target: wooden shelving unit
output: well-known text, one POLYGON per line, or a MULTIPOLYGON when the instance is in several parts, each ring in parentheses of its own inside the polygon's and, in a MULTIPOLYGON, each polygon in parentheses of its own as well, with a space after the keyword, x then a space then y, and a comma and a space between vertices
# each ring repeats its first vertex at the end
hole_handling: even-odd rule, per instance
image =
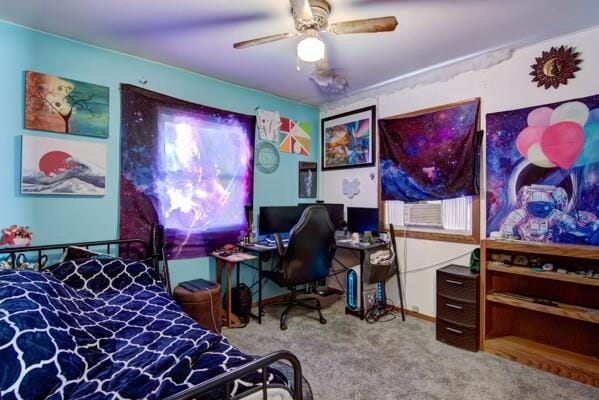
POLYGON ((500 250, 532 254, 560 256, 574 257, 599 260, 599 249, 595 246, 576 245, 535 243, 512 240, 489 240, 484 241, 487 249, 500 250))
POLYGON ((594 279, 565 274, 549 271, 539 272, 533 271, 529 268, 516 266, 509 266, 511 267, 492 265, 490 264, 486 266, 488 270, 501 272, 511 274, 522 275, 542 279, 549 279, 580 284, 595 286, 599 286, 599 279, 594 279))
POLYGON ((543 262, 550 262, 559 267, 573 268, 582 265, 596 265, 599 258, 599 249, 592 246, 572 246, 557 244, 541 244, 501 240, 488 240, 481 243, 481 318, 480 347, 485 351, 501 356, 572 379, 599 387, 599 306, 599 280, 554 272, 537 272, 525 267, 499 265, 488 262, 493 254, 539 256, 543 262), (551 300, 551 306, 537 300, 551 300))
POLYGON ((554 306, 552 306, 536 303, 530 300, 520 298, 520 296, 509 293, 496 292, 492 292, 487 295, 487 301, 494 302, 535 311, 573 319, 595 323, 599 323, 599 310, 578 306, 562 303, 558 303, 554 306))
POLYGON ((599 363, 597 359, 551 346, 541 344, 537 342, 514 336, 505 336, 485 341, 485 351, 507 358, 520 363, 550 372, 591 385, 599 386, 599 363))

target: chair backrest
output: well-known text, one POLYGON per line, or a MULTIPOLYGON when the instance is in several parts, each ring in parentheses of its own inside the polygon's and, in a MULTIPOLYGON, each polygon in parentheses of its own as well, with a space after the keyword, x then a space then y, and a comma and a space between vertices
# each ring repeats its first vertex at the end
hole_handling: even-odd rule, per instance
POLYGON ((288 286, 316 281, 326 277, 331 267, 332 259, 335 249, 335 228, 329 217, 326 207, 319 205, 315 205, 306 208, 297 224, 293 227, 290 233, 288 245, 283 257, 283 277, 288 286))

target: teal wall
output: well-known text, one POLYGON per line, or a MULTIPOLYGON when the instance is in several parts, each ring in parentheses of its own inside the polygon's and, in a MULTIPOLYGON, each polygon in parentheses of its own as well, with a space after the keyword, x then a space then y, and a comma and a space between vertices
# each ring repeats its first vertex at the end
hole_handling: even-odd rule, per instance
MULTIPOLYGON (((318 141, 319 114, 316 108, 158 63, 50 35, 0 21, 0 94, 1 98, 0 117, 0 188, 0 227, 16 224, 30 226, 34 233, 34 244, 38 245, 79 241, 112 239, 117 237, 119 200, 118 189, 120 141, 120 83, 138 84, 142 77, 148 80, 147 89, 208 106, 254 115, 256 107, 280 111, 282 116, 310 123, 313 128, 312 155, 308 157, 282 153, 280 167, 275 173, 267 175, 255 170, 254 203, 256 207, 267 205, 289 205, 298 203, 298 161, 315 161, 318 154, 318 141), (106 139, 93 139, 79 136, 75 139, 108 144, 107 195, 103 197, 25 196, 19 194, 20 158, 20 136, 25 133, 62 138, 66 135, 28 131, 24 129, 24 72, 30 70, 103 85, 110 87, 110 137, 106 139)), ((171 262, 171 278, 174 283, 199 277, 214 279, 214 267, 207 258, 171 262)), ((276 286, 269 282, 266 295, 278 294, 276 286)), ((248 273, 243 276, 249 280, 254 276, 248 273)))

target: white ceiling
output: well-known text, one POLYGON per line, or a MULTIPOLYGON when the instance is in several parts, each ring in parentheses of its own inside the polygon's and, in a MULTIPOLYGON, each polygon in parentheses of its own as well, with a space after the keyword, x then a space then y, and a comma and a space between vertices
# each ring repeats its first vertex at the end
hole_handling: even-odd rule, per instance
MULTIPOLYGON (((306 65, 300 72, 296 71, 295 47, 300 38, 295 38, 241 50, 232 49, 234 42, 272 34, 294 31, 289 2, 285 0, 59 0, 0 0, 0 19, 13 22, 78 40, 169 64, 306 103, 318 105, 336 99, 323 93, 307 78, 313 67, 306 65)), ((393 15, 397 17, 399 25, 395 32, 336 36, 324 34, 330 65, 347 77, 350 84, 348 94, 427 67, 473 54, 508 46, 522 45, 590 27, 599 24, 599 0, 330 0, 332 7, 330 22, 393 15)))

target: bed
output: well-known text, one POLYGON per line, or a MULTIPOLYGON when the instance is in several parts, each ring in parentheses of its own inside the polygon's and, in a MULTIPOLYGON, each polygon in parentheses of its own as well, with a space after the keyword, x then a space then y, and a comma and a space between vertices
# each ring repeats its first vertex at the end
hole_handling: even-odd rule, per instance
POLYGON ((37 254, 37 261, 52 256, 45 253, 63 251, 72 246, 82 248, 105 247, 108 254, 116 247, 123 258, 104 255, 63 261, 38 271, 7 269, 0 272, 0 399, 111 399, 115 398, 148 399, 310 399, 309 385, 302 381, 300 362, 292 353, 284 350, 264 357, 248 355, 231 345, 224 336, 205 329, 188 317, 170 296, 159 274, 159 262, 162 252, 154 245, 138 240, 122 240, 0 250, 0 256, 7 253, 9 260, 5 265, 15 267, 20 253, 37 254), (138 253, 132 258, 131 251, 138 253))

